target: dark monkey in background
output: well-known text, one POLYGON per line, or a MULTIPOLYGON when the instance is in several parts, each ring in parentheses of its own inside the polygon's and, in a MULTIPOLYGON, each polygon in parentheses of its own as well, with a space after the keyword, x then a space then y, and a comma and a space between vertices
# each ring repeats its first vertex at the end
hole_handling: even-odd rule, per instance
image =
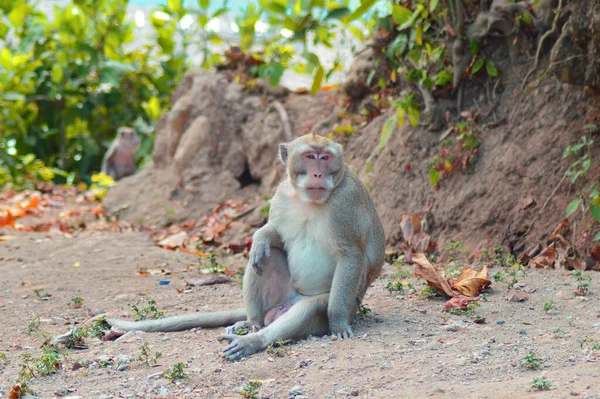
POLYGON ((135 322, 109 320, 110 324, 126 330, 159 331, 177 331, 197 327, 215 327, 232 324, 219 339, 229 342, 223 356, 230 360, 238 360, 264 349, 277 340, 300 339, 313 335, 334 334, 341 338, 353 337, 351 323, 369 286, 378 276, 384 261, 385 241, 383 229, 367 189, 344 163, 344 156, 342 146, 316 134, 309 134, 279 146, 279 155, 287 170, 287 178, 281 182, 271 201, 268 223, 255 233, 243 282, 244 309, 173 317, 164 319, 135 322), (234 334, 241 327, 249 328, 251 333, 240 336, 234 334))
POLYGON ((101 171, 106 174, 112 177, 115 181, 127 176, 132 175, 136 172, 136 164, 135 153, 140 143, 140 141, 134 129, 127 127, 122 127, 117 130, 117 134, 103 158, 101 171))

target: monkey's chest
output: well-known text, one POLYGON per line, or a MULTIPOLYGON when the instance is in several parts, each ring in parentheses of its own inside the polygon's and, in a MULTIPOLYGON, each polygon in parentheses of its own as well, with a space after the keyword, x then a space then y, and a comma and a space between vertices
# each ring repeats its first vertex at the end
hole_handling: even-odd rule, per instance
POLYGON ((288 256, 288 262, 293 286, 300 293, 304 295, 315 295, 331 291, 330 290, 336 266, 336 260, 329 245, 329 239, 323 234, 321 234, 321 226, 317 223, 315 224, 307 223, 304 228, 290 229, 290 234, 283 238, 288 256))

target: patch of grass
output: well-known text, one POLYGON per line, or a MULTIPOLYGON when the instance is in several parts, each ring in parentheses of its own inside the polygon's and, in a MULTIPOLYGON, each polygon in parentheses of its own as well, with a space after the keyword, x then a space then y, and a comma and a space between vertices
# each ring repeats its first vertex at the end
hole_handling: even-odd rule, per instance
POLYGON ((145 342, 140 345, 140 354, 137 358, 137 360, 142 361, 148 365, 152 364, 150 363, 158 364, 158 359, 162 357, 162 353, 157 351, 153 354, 152 354, 149 346, 147 342, 145 342))
POLYGON ((30 335, 34 332, 38 331, 41 325, 40 316, 36 315, 32 322, 29 323, 25 331, 25 334, 30 335))
POLYGON ((589 286, 592 279, 590 275, 584 273, 580 270, 575 270, 571 273, 575 278, 576 289, 576 293, 583 296, 589 294, 589 286))
POLYGON ((554 338, 564 338, 566 335, 565 331, 559 328, 555 328, 557 329, 553 329, 551 332, 554 338))
POLYGON ((262 383, 258 381, 249 381, 244 387, 242 391, 240 392, 240 396, 246 399, 259 399, 259 394, 258 390, 262 385, 262 383))
POLYGON ((556 308, 554 300, 550 300, 552 301, 545 302, 543 306, 543 310, 546 312, 548 312, 551 310, 555 310, 556 308))
POLYGON ((106 321, 105 317, 100 317, 92 322, 90 326, 88 328, 88 333, 89 335, 94 337, 101 338, 104 334, 105 331, 110 331, 111 327, 109 323, 106 321))
POLYGON ((549 390, 555 386, 552 382, 546 380, 542 377, 535 377, 530 383, 530 390, 538 391, 542 391, 549 390))
POLYGON ((83 305, 83 298, 79 296, 76 296, 72 298, 69 303, 71 307, 77 309, 77 308, 81 308, 83 305))
POLYGON ((465 316, 474 319, 479 319, 482 317, 477 313, 477 309, 481 306, 480 305, 479 301, 475 301, 468 303, 466 307, 466 310, 462 310, 461 308, 456 307, 449 310, 449 314, 450 313, 454 315, 465 316))
POLYGON ((172 382, 180 380, 186 378, 187 376, 184 369, 188 367, 182 362, 177 362, 171 367, 163 371, 162 376, 166 378, 172 382))
POLYGON ((278 340, 274 342, 269 345, 266 351, 268 355, 269 354, 278 357, 282 357, 286 356, 288 352, 287 351, 284 347, 291 342, 293 341, 289 340, 286 340, 278 339, 278 340))
POLYGON ((112 367, 114 364, 114 362, 110 360, 107 360, 102 359, 98 360, 98 366, 101 368, 105 368, 112 367))
POLYGON ((517 263, 512 264, 512 266, 501 271, 496 272, 492 277, 493 281, 505 283, 509 289, 514 287, 519 281, 519 278, 526 276, 523 265, 517 262, 517 263))
POLYGON ((440 291, 435 287, 431 286, 427 286, 420 292, 420 296, 426 298, 432 298, 437 296, 440 295, 440 291))
POLYGON ((146 305, 140 309, 138 306, 138 302, 133 303, 131 306, 132 309, 135 314, 135 321, 138 321, 150 319, 158 319, 164 317, 164 313, 156 308, 157 302, 153 299, 148 299, 146 305))
POLYGON ((370 313, 372 313, 372 309, 366 305, 360 304, 358 308, 357 314, 359 318, 365 318, 370 313))
POLYGON ((544 359, 538 356, 534 351, 531 351, 526 354, 520 359, 520 365, 523 367, 531 369, 539 369, 542 365, 544 363, 544 359))

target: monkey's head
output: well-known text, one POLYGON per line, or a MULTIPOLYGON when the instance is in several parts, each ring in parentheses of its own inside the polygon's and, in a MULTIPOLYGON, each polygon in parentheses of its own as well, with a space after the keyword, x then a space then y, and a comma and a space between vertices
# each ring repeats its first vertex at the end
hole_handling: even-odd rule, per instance
POLYGON ((117 137, 120 143, 133 147, 137 148, 140 144, 140 140, 136 133, 135 129, 128 127, 120 127, 117 131, 117 137))
POLYGON ((342 146, 322 136, 312 133, 300 137, 289 143, 280 143, 279 152, 280 160, 286 165, 289 182, 298 193, 302 200, 313 203, 324 203, 332 192, 342 180, 344 176, 344 156, 342 146))

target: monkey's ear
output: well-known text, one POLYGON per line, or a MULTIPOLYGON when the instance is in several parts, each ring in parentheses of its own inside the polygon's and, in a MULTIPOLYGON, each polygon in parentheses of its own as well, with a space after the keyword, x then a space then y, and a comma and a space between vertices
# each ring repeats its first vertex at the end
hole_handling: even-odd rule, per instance
POLYGON ((288 157, 288 144, 286 143, 281 143, 279 146, 279 157, 282 163, 286 165, 287 165, 288 157))

